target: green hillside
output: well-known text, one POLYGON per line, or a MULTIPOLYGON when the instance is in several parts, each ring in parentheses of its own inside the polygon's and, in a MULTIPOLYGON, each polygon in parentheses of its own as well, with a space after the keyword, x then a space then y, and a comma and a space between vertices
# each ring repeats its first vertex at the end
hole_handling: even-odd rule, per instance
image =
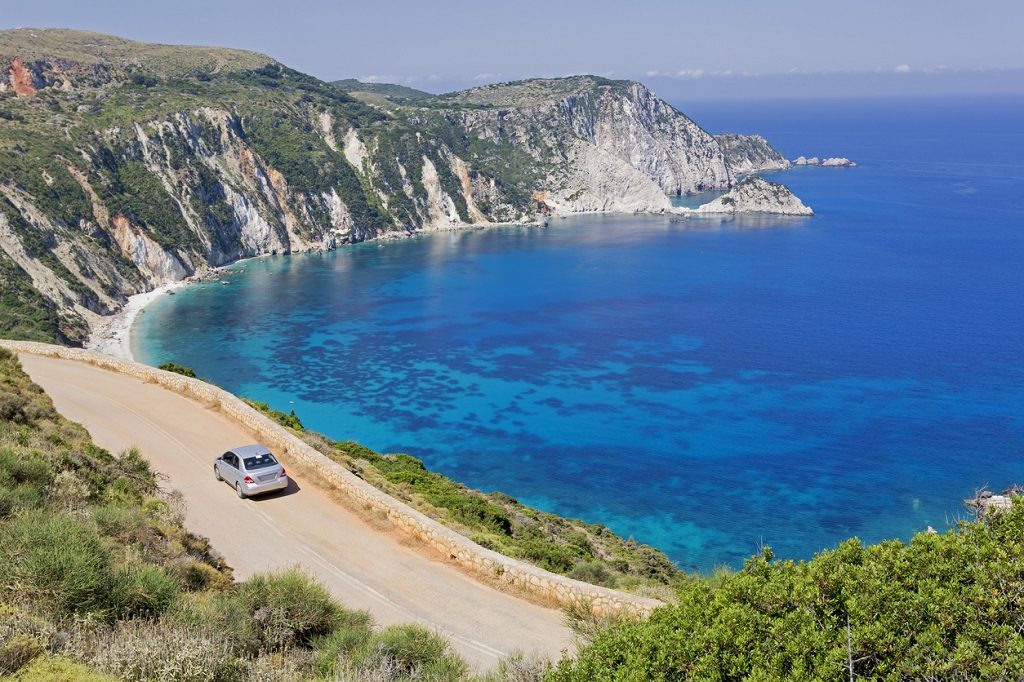
POLYGON ((332 80, 332 84, 347 92, 354 93, 371 93, 380 95, 392 100, 407 100, 411 101, 428 99, 435 96, 430 93, 405 86, 386 83, 371 83, 360 81, 356 79, 332 80))

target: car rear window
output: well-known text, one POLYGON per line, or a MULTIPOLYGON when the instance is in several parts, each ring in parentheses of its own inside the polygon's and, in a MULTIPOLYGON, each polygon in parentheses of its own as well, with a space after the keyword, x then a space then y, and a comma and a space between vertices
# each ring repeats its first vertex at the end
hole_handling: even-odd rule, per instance
POLYGON ((244 465, 246 470, 251 470, 265 468, 275 465, 277 461, 271 453, 265 453, 267 454, 258 455, 244 458, 244 465))

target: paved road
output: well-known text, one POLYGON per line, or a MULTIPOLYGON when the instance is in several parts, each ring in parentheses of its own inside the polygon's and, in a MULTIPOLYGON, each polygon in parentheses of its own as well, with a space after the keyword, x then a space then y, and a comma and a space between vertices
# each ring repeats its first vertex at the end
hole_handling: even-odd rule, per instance
POLYGON ((253 436, 217 412, 151 383, 73 361, 22 354, 20 360, 31 378, 45 389, 63 415, 86 426, 97 444, 115 453, 136 445, 159 473, 167 476, 167 486, 181 491, 188 503, 187 526, 212 540, 213 546, 225 556, 238 578, 299 564, 325 584, 347 606, 369 610, 381 625, 418 622, 445 634, 461 654, 480 670, 490 668, 500 657, 512 651, 537 652, 556 659, 570 644, 571 634, 561 623, 561 614, 491 589, 446 565, 423 556, 387 534, 381 533, 328 497, 322 489, 298 479, 297 490, 261 499, 239 500, 227 485, 214 481, 211 459, 233 446, 253 442, 253 436))

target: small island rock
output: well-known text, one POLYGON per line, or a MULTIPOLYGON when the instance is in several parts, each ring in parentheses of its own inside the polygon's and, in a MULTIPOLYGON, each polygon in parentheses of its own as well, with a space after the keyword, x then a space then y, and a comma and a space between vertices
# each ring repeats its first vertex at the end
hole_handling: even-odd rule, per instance
POLYGON ((699 214, 719 214, 760 213, 799 216, 813 215, 812 209, 807 206, 786 187, 757 176, 750 176, 738 184, 725 194, 708 203, 701 206, 695 212, 699 214))

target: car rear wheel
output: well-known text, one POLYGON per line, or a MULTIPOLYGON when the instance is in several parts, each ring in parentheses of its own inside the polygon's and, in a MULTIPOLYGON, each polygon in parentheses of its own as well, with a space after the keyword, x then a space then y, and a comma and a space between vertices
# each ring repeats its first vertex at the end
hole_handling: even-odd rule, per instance
POLYGON ((236 495, 241 499, 245 499, 246 495, 243 491, 240 483, 236 482, 235 487, 236 495))
POLYGON ((216 480, 219 481, 223 481, 223 479, 219 471, 219 469, 217 465, 213 465, 215 466, 213 467, 216 480))

